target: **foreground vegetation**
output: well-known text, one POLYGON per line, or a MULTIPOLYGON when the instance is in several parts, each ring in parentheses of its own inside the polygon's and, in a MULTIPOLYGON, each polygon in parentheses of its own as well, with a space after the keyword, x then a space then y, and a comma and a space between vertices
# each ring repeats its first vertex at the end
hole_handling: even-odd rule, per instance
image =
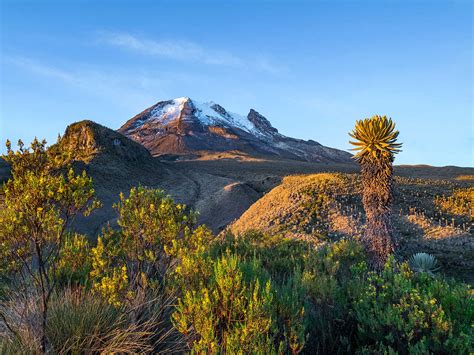
MULTIPOLYGON (((209 244, 210 233, 199 227, 185 245, 178 247, 174 266, 163 277, 149 278, 147 287, 131 281, 129 269, 120 266, 120 273, 106 269, 101 274, 99 266, 91 266, 98 249, 84 243, 73 254, 85 258, 80 269, 69 270, 52 298, 47 326, 48 353, 89 352, 193 351, 209 353, 301 353, 369 353, 378 352, 419 353, 448 353, 465 354, 472 350, 473 342, 474 301, 469 287, 438 275, 412 271, 408 263, 389 259, 381 273, 369 271, 362 245, 357 241, 343 239, 315 250, 305 242, 257 233, 248 233, 239 237, 228 235, 209 244)), ((11 331, 3 329, 2 352, 31 352, 39 350, 35 330, 35 320, 38 312, 31 298, 26 299, 10 291, 3 294, 2 314, 11 331)))
MULTIPOLYGON (((465 354, 473 351, 474 300, 470 286, 450 279, 437 272, 439 266, 429 258, 414 257, 409 264, 398 255, 390 255, 380 270, 373 271, 359 232, 321 235, 320 241, 289 237, 287 233, 229 232, 215 236, 204 226, 196 225, 196 215, 158 190, 141 187, 133 188, 114 205, 118 222, 104 228, 95 241, 73 232, 71 221, 74 216, 90 213, 101 205, 95 200, 91 179, 84 173, 75 171, 67 160, 36 140, 30 149, 10 150, 7 158, 12 166, 12 178, 4 187, 4 204, 0 212, 1 282, 0 297, 0 353, 100 353, 123 352, 272 353, 442 353, 465 354)), ((326 174, 318 182, 318 189, 312 189, 314 205, 307 225, 323 231, 328 206, 335 206, 329 192, 344 186, 350 192, 350 177, 326 174)), ((463 211, 466 192, 462 191, 453 198, 439 199, 436 205, 440 210, 463 211)))

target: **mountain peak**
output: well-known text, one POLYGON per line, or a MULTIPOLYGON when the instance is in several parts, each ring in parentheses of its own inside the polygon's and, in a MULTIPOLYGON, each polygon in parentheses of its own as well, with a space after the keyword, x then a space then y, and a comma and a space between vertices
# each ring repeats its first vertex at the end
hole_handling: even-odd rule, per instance
POLYGON ((271 125, 270 121, 258 112, 253 109, 249 109, 251 110, 247 116, 248 120, 254 125, 256 129, 262 132, 266 132, 270 134, 278 134, 278 130, 271 125))
POLYGON ((310 161, 325 161, 350 162, 351 154, 319 145, 314 142, 299 140, 287 137, 281 134, 272 125, 268 119, 252 108, 246 116, 230 112, 220 105, 212 101, 204 103, 193 100, 188 97, 181 97, 169 100, 161 101, 143 111, 126 122, 118 131, 145 146, 155 156, 163 155, 200 156, 214 152, 231 152, 246 156, 273 157, 310 161))
POLYGON ((166 126, 176 126, 183 122, 187 122, 190 125, 201 125, 202 127, 213 126, 217 126, 231 128, 237 128, 249 132, 255 128, 253 124, 245 117, 227 111, 220 105, 214 102, 203 103, 193 100, 188 97, 182 97, 169 100, 160 101, 134 117, 118 130, 121 132, 129 134, 139 129, 153 125, 157 128, 163 128, 166 126))
POLYGON ((190 98, 185 96, 186 97, 181 97, 173 99, 173 101, 180 102, 193 101, 190 98))

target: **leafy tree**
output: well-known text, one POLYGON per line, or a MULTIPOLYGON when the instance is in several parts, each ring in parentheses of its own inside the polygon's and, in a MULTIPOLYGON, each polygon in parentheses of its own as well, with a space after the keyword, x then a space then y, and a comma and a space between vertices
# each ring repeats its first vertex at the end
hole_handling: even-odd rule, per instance
POLYGON ((396 142, 399 132, 395 130, 395 124, 388 117, 375 115, 371 118, 357 121, 354 130, 348 134, 356 141, 349 141, 357 152, 354 157, 361 167, 363 194, 363 203, 367 218, 366 231, 363 240, 374 268, 381 269, 385 263, 389 254, 393 252, 394 246, 392 238, 391 207, 393 196, 392 192, 393 178, 393 167, 394 155, 400 151, 401 143, 396 142))
POLYGON ((100 204, 95 199, 91 179, 84 172, 77 176, 72 168, 68 168, 46 149, 46 142, 35 139, 29 148, 25 148, 22 142, 18 142, 19 150, 15 152, 11 149, 11 144, 7 140, 7 153, 3 158, 11 165, 12 177, 4 186, 4 205, 0 211, 0 248, 7 272, 19 274, 24 293, 30 293, 29 286, 33 285, 40 296, 41 324, 40 349, 45 353, 47 344, 46 327, 49 300, 53 291, 57 285, 57 271, 59 264, 61 249, 64 243, 68 227, 75 217, 80 214, 87 215, 100 204))

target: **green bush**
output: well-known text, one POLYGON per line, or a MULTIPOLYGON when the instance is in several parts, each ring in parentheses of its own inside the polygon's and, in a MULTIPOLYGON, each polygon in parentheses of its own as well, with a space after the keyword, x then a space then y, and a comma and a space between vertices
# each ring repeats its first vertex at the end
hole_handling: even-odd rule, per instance
POLYGON ((433 278, 425 274, 414 274, 410 269, 407 263, 397 264, 392 258, 386 264, 384 270, 380 273, 369 272, 366 277, 355 279, 352 284, 357 286, 357 297, 352 301, 352 306, 357 323, 357 334, 355 342, 358 346, 375 351, 389 349, 402 353, 449 353, 466 354, 472 351, 473 341, 472 325, 474 321, 474 302, 467 286, 441 278, 433 278))
POLYGON ((120 228, 106 228, 99 237, 96 246, 91 251, 91 262, 92 268, 90 273, 93 289, 112 304, 119 307, 125 303, 131 303, 149 289, 157 289, 162 288, 169 270, 176 258, 183 241, 191 240, 194 233, 195 217, 193 213, 187 213, 184 205, 177 204, 161 190, 139 187, 131 189, 128 198, 120 193, 120 201, 114 205, 118 215, 118 224, 120 228))
POLYGON ((279 352, 297 354, 303 350, 308 337, 309 321, 307 314, 308 306, 306 300, 306 291, 303 283, 301 270, 296 269, 293 275, 281 284, 274 284, 274 290, 273 305, 274 321, 275 343, 279 345, 279 352))
POLYGON ((178 331, 189 337, 190 348, 197 353, 267 353, 274 351, 271 337, 272 317, 272 296, 270 280, 262 285, 257 275, 261 275, 260 265, 256 263, 248 265, 237 256, 229 252, 215 262, 210 278, 201 289, 185 289, 172 316, 173 322, 178 331), (246 268, 248 281, 244 279, 243 268, 246 268))
POLYGON ((295 278, 292 271, 303 267, 305 256, 309 249, 302 243, 279 236, 271 236, 255 232, 248 233, 237 238, 230 234, 213 242, 209 247, 210 236, 197 229, 189 243, 178 248, 179 260, 175 270, 175 285, 182 294, 173 318, 177 329, 189 338, 190 348, 199 351, 211 351, 275 352, 299 352, 303 347, 306 336, 304 304, 305 297, 302 286, 300 272, 295 278), (221 316, 222 303, 229 303, 237 321, 229 322, 221 316), (231 283, 235 289, 240 291, 239 297, 232 296, 230 300, 224 290, 226 283, 231 283), (253 324, 260 324, 260 332, 252 331, 253 324), (245 313, 250 306, 253 313, 245 313), (269 325, 262 328, 263 324, 269 325))
POLYGON ((401 353, 468 353, 472 348, 474 313, 474 303, 468 286, 445 278, 413 273, 407 263, 398 263, 391 257, 381 273, 367 271, 363 249, 357 242, 343 240, 323 248, 308 260, 303 279, 312 304, 307 308, 311 318, 310 336, 304 351, 324 353, 335 352, 339 353, 354 352, 385 353, 391 351, 401 353))
POLYGON ((95 192, 91 180, 84 171, 78 175, 71 166, 64 162, 59 162, 51 151, 46 148, 46 142, 34 139, 29 148, 25 147, 22 141, 18 141, 18 151, 11 150, 11 143, 7 140, 7 154, 2 157, 11 165, 11 177, 2 188, 4 194, 0 216, 0 274, 8 273, 15 282, 18 292, 23 292, 25 297, 37 291, 40 303, 41 322, 35 327, 41 352, 46 352, 47 341, 46 330, 50 298, 59 282, 56 270, 61 267, 59 255, 62 249, 73 220, 80 215, 87 216, 101 204, 94 197, 95 192))

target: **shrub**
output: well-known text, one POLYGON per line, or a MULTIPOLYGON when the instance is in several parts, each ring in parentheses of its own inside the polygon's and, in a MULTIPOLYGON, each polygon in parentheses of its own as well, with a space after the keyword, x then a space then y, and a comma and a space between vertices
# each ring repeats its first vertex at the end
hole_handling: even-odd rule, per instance
POLYGON ((282 284, 278 284, 274 285, 273 311, 275 320, 274 323, 275 343, 279 345, 279 353, 288 353, 297 354, 303 350, 308 336, 309 320, 306 313, 308 306, 306 303, 306 291, 302 279, 302 274, 300 270, 296 269, 293 275, 282 284))
POLYGON ((270 281, 263 284, 256 275, 261 274, 261 266, 257 263, 247 264, 247 282, 242 271, 245 264, 239 257, 229 253, 221 257, 214 265, 210 279, 199 289, 189 289, 183 290, 183 296, 178 300, 178 304, 172 317, 175 327, 182 333, 190 337, 189 347, 195 352, 220 353, 267 353, 273 350, 271 335, 272 320, 271 311, 273 298, 270 281))
POLYGON ((401 353, 468 353, 472 348, 472 341, 473 337, 471 324, 474 320, 474 303, 467 286, 443 279, 434 279, 425 274, 414 274, 410 269, 407 263, 397 264, 392 258, 387 263, 384 269, 380 274, 369 272, 366 278, 357 278, 352 284, 357 283, 357 296, 353 300, 352 305, 357 323, 357 335, 354 342, 356 346, 373 351, 384 351, 388 349, 401 353), (463 312, 460 307, 465 307, 463 312))
POLYGON ((160 190, 148 189, 140 187, 131 189, 128 198, 121 194, 119 202, 114 206, 117 211, 119 229, 107 228, 98 239, 97 246, 92 249, 92 270, 90 274, 93 281, 93 288, 115 306, 119 306, 124 302, 130 302, 143 294, 146 290, 162 288, 165 280, 165 275, 174 261, 182 240, 189 240, 192 235, 195 222, 195 217, 193 213, 186 213, 184 205, 176 204, 160 190))
POLYGON ((310 256, 307 260, 303 275, 303 282, 309 302, 307 309, 308 318, 311 325, 306 350, 310 352, 321 353, 340 352, 344 353, 351 352, 351 340, 357 329, 355 320, 351 313, 352 292, 349 288, 349 282, 354 276, 352 272, 353 268, 364 268, 366 255, 361 244, 352 240, 343 239, 335 243, 324 246, 310 256))
POLYGON ((199 288, 211 275, 214 261, 209 256, 209 246, 214 237, 212 233, 204 226, 200 226, 191 233, 187 234, 185 238, 180 240, 174 240, 172 248, 168 248, 167 252, 176 259, 176 264, 170 279, 172 284, 171 287, 177 289, 190 288, 188 289, 199 288))
MULTIPOLYGON (((216 277, 216 267, 222 268, 222 262, 230 257, 238 259, 237 267, 243 282, 247 285, 252 285, 257 282, 261 285, 265 285, 272 279, 271 296, 272 302, 266 309, 266 317, 272 320, 272 326, 265 342, 257 342, 255 350, 261 346, 281 352, 290 352, 297 353, 301 351, 304 345, 307 334, 306 330, 305 295, 301 277, 301 272, 297 271, 303 267, 305 258, 309 251, 307 244, 278 235, 274 236, 256 232, 248 232, 238 237, 228 234, 211 244, 210 248, 205 244, 193 251, 186 248, 181 249, 185 256, 181 258, 176 268, 179 287, 184 295, 188 294, 187 303, 192 302, 188 295, 195 295, 193 302, 197 302, 204 296, 200 293, 202 289, 212 290, 217 287, 215 283, 206 281, 216 277)), ((194 324, 189 314, 181 314, 180 320, 194 324)), ((222 340, 216 339, 216 343, 223 349, 222 340)), ((188 334, 182 326, 182 331, 189 335, 192 331, 188 334)), ((191 348, 195 338, 191 338, 191 348)))
POLYGON ((59 252, 59 259, 56 272, 57 276, 56 277, 60 286, 69 285, 86 285, 91 268, 90 253, 91 249, 87 238, 83 235, 75 233, 66 235, 64 243, 59 252))

